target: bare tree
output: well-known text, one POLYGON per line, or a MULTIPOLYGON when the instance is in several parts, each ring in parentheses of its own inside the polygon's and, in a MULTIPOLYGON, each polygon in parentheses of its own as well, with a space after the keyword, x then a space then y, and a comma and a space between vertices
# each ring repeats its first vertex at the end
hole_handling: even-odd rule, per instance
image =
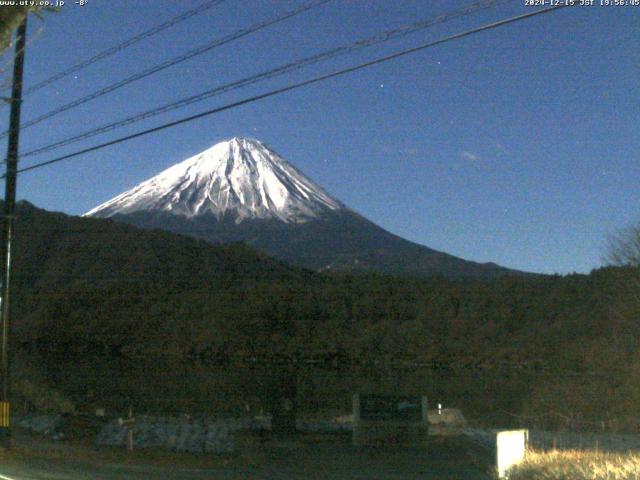
POLYGON ((640 266, 640 222, 639 224, 619 230, 614 234, 610 235, 608 239, 608 246, 605 258, 607 264, 619 266, 640 266))
POLYGON ((628 267, 623 275, 617 276, 616 288, 624 300, 610 303, 609 307, 613 317, 624 324, 630 322, 636 323, 640 313, 640 267, 640 231, 640 222, 632 226, 618 230, 617 232, 608 236, 607 249, 603 258, 606 264, 611 266, 628 267))
POLYGON ((33 7, 16 5, 14 6, 7 6, 0 8, 0 51, 4 50, 9 46, 13 32, 20 24, 24 18, 33 7))

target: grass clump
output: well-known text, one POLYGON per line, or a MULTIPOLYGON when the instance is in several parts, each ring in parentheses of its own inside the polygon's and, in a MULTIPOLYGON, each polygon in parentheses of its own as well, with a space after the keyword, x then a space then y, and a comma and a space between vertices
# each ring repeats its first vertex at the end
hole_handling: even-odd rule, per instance
POLYGON ((640 453, 615 454, 592 451, 558 451, 542 452, 530 451, 527 455, 526 460, 509 471, 509 480, 635 480, 640 479, 640 453))

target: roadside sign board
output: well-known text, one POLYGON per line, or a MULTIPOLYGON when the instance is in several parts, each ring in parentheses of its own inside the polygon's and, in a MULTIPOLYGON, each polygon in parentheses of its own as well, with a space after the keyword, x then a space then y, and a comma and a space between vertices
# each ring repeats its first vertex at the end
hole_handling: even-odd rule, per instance
POLYGON ((366 394, 360 394, 360 420, 367 420, 394 421, 405 421, 412 422, 421 421, 423 417, 422 406, 422 398, 419 396, 397 396, 366 394))
POLYGON ((428 434, 428 404, 426 396, 406 395, 360 394, 355 393, 353 397, 353 426, 352 443, 357 446, 383 443, 394 444, 421 445, 425 444, 428 434))

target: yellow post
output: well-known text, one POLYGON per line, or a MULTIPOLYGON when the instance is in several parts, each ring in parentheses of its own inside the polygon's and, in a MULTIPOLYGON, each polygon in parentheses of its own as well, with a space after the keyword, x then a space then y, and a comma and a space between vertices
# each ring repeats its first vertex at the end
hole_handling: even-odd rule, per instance
POLYGON ((0 427, 4 427, 8 428, 9 426, 10 408, 10 403, 7 401, 0 401, 0 427))

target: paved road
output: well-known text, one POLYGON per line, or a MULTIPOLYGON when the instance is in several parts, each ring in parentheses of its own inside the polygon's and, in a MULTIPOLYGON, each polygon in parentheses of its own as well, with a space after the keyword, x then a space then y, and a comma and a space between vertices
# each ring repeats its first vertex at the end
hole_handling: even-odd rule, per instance
POLYGON ((434 451, 393 449, 360 449, 343 445, 301 445, 295 446, 268 446, 253 455, 238 458, 203 468, 196 468, 172 465, 124 464, 109 462, 54 458, 49 458, 45 455, 37 455, 0 461, 0 480, 137 480, 158 478, 165 480, 340 480, 489 480, 488 465, 482 465, 457 452, 441 448, 434 451))

